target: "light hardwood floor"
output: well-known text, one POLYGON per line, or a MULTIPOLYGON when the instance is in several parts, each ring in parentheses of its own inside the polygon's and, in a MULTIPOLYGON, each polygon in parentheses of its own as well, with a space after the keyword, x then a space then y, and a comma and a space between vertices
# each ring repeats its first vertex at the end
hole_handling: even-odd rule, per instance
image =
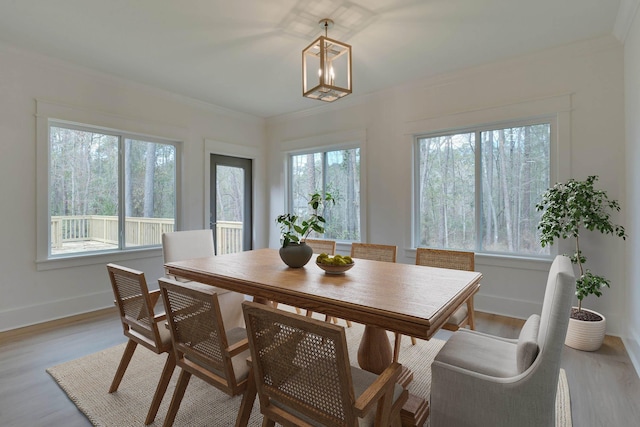
MULTIPOLYGON (((0 334, 0 427, 70 427, 91 425, 45 371, 48 367, 89 354, 125 341, 115 310, 107 310, 90 316, 27 329, 18 333, 12 332, 0 334)), ((607 337, 602 348, 596 352, 583 352, 564 347, 562 366, 566 370, 571 394, 573 427, 630 427, 640 425, 640 381, 620 340, 614 337, 607 337)), ((477 330, 510 338, 516 337, 524 321, 477 312, 476 319, 477 330)))

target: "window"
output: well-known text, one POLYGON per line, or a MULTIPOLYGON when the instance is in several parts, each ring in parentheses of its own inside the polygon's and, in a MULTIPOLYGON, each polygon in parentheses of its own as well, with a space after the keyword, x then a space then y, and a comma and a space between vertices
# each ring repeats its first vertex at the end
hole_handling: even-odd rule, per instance
POLYGON ((349 241, 359 241, 361 236, 360 227, 360 148, 350 148, 325 151, 290 155, 290 166, 289 177, 290 181, 289 204, 289 211, 298 215, 306 213, 309 208, 308 203, 310 195, 316 192, 325 193, 330 193, 336 201, 335 205, 327 204, 325 209, 322 213, 326 220, 325 233, 323 237, 329 239, 349 241))
POLYGON ((49 215, 49 257, 53 257, 146 247, 160 246, 163 232, 173 231, 176 217, 176 144, 152 140, 149 138, 60 122, 49 121, 48 211, 49 215))
POLYGON ((538 244, 537 226, 540 215, 535 208, 537 202, 550 183, 550 163, 552 120, 512 124, 436 134, 419 135, 415 137, 416 144, 415 191, 416 210, 414 230, 416 246, 469 250, 479 252, 534 256, 549 256, 549 248, 543 248, 538 244))

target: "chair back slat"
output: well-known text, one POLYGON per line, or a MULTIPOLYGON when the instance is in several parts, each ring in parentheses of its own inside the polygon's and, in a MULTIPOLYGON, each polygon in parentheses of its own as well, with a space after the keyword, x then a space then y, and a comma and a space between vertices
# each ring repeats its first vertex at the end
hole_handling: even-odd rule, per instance
POLYGON ((416 265, 444 268, 469 271, 475 271, 475 256, 474 252, 466 251, 448 250, 425 248, 417 248, 416 253, 416 265))
POLYGON ((353 242, 351 248, 351 258, 357 258, 377 261, 392 262, 396 262, 397 252, 397 246, 365 243, 359 243, 353 242))
POLYGON ((312 248, 313 252, 317 254, 324 253, 328 255, 334 255, 336 248, 336 240, 309 239, 305 239, 305 243, 312 248))
POLYGON ((357 425, 357 418, 353 406, 355 401, 344 328, 317 320, 288 313, 255 303, 244 302, 243 307, 256 382, 262 405, 291 409, 321 425, 332 426, 350 426, 357 425))

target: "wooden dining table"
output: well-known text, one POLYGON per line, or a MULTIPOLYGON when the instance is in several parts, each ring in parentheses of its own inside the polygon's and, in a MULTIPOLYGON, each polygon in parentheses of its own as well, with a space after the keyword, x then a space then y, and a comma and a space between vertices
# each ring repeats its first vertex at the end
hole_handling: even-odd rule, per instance
MULTIPOLYGON (((341 275, 327 274, 312 261, 303 268, 290 268, 282 262, 277 249, 259 249, 231 254, 166 263, 165 268, 169 274, 252 296, 255 301, 264 302, 273 301, 364 324, 365 328, 358 352, 358 362, 361 368, 377 373, 381 372, 392 362, 392 351, 386 330, 427 340, 431 338, 447 320, 477 289, 482 277, 481 273, 396 263, 356 259, 353 268, 341 275)), ((428 415, 428 397, 411 395, 402 412, 403 426, 419 426, 424 424, 428 415)), ((410 367, 406 367, 400 382, 405 386, 411 379, 410 367)))

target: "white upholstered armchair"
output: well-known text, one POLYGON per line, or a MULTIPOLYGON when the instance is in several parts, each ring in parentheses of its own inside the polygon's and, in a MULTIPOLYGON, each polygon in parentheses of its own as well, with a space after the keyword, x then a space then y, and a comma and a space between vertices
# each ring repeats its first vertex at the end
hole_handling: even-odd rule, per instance
POLYGON ((517 340, 512 340, 463 329, 455 332, 438 354, 432 365, 432 380, 430 402, 430 427, 509 426, 555 426, 555 402, 562 349, 566 333, 575 286, 574 272, 569 257, 557 256, 552 265, 548 277, 541 315, 533 314, 525 323, 517 340))
MULTIPOLYGON (((206 257, 210 257, 215 255, 212 230, 208 229, 193 230, 169 232, 162 235, 163 257, 165 263, 170 262, 175 262, 195 258, 206 257)), ((244 327, 244 320, 242 312, 241 304, 244 299, 244 295, 221 288, 213 287, 218 296, 220 306, 225 326, 229 328, 244 327)), ((185 279, 167 274, 168 278, 184 282, 188 282, 185 279)))

